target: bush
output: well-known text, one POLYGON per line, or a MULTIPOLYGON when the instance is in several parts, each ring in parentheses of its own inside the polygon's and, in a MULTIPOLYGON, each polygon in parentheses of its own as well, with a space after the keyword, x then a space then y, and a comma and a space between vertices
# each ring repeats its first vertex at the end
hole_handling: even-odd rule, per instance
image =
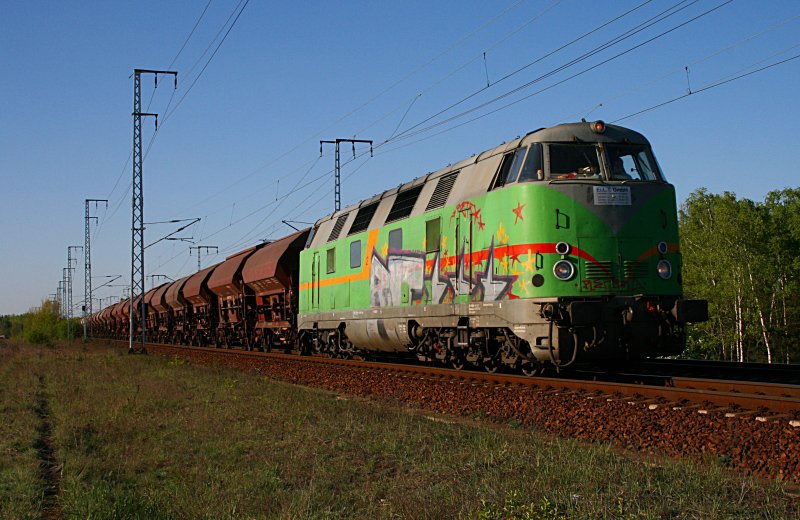
POLYGON ((23 338, 30 343, 43 344, 59 338, 66 337, 66 320, 59 318, 59 312, 58 305, 49 300, 45 300, 39 309, 33 310, 23 317, 23 338))

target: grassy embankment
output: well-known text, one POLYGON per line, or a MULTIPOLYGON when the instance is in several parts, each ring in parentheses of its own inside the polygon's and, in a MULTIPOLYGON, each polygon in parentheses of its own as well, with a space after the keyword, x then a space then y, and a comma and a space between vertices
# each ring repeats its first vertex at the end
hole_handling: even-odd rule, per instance
POLYGON ((0 518, 35 518, 54 509, 43 491, 48 475, 40 469, 43 397, 48 402, 49 438, 59 468, 60 492, 54 506, 68 518, 376 518, 665 518, 792 517, 795 513, 779 486, 729 474, 714 465, 699 468, 686 463, 621 454, 603 446, 586 446, 507 426, 438 417, 435 421, 401 407, 352 400, 321 391, 273 382, 257 375, 203 367, 151 357, 127 356, 123 350, 76 346, 52 348, 25 346, 17 349, 0 344, 0 518))

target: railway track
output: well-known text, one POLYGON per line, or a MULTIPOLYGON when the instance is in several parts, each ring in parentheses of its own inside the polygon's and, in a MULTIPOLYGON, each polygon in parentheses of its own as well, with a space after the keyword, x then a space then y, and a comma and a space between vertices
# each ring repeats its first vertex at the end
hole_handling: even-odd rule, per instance
MULTIPOLYGON (((700 413, 723 413, 729 417, 752 415, 754 419, 761 421, 783 420, 794 426, 800 427, 800 385, 794 384, 690 377, 622 372, 605 373, 595 372, 575 372, 578 378, 530 377, 518 375, 459 370, 426 366, 356 360, 334 359, 315 356, 299 356, 290 354, 253 352, 235 349, 219 349, 148 343, 148 351, 189 357, 214 355, 233 356, 255 363, 259 360, 280 359, 309 364, 343 366, 373 371, 404 374, 411 377, 449 379, 472 384, 509 385, 532 388, 542 391, 584 393, 587 399, 629 399, 631 403, 641 403, 653 409, 659 407, 671 407, 675 409, 695 409, 700 413)), ((673 372, 676 364, 669 364, 673 372)))
POLYGON ((735 379, 741 381, 747 381, 793 385, 800 385, 800 364, 780 364, 726 362, 722 361, 655 359, 631 364, 622 371, 640 374, 664 375, 676 375, 684 377, 689 377, 713 379, 735 379))

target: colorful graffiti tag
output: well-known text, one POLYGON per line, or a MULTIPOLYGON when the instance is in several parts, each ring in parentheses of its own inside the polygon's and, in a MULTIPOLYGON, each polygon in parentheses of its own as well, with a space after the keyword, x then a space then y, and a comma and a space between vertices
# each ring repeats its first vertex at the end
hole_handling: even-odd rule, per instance
POLYGON ((373 249, 373 256, 370 268, 371 305, 375 307, 396 306, 420 300, 423 296, 424 286, 425 256, 424 252, 418 251, 388 251, 385 259, 378 254, 377 250, 373 249))
POLYGON ((463 245, 454 271, 441 271, 439 251, 435 253, 430 270, 426 269, 425 254, 421 251, 387 251, 385 259, 374 249, 370 272, 371 305, 375 307, 394 306, 412 303, 450 303, 458 295, 469 295, 471 301, 495 301, 510 297, 511 290, 516 279, 516 275, 500 275, 495 272, 494 240, 489 249, 484 270, 479 269, 470 276, 465 268, 467 257, 463 245))

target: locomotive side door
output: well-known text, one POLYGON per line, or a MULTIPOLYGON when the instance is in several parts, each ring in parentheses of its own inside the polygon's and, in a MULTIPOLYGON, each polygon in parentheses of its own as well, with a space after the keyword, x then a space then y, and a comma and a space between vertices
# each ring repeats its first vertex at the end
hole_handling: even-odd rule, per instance
POLYGON ((459 208, 457 211, 456 229, 457 249, 455 253, 457 260, 456 279, 454 287, 457 296, 465 295, 469 296, 472 290, 473 276, 472 248, 473 234, 472 215, 470 211, 459 208))
POLYGON ((318 309, 320 298, 319 292, 320 288, 320 261, 319 252, 313 252, 312 262, 311 285, 312 283, 311 292, 311 309, 318 309))

